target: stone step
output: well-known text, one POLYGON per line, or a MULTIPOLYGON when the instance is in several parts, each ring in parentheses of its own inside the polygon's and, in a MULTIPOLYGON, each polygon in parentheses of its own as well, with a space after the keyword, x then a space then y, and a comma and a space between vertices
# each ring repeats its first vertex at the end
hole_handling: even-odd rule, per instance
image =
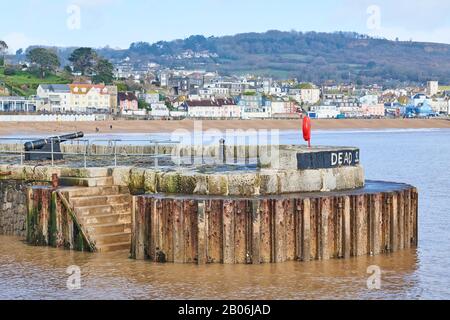
POLYGON ((66 168, 61 168, 61 176, 70 177, 92 178, 100 177, 104 177, 111 176, 112 170, 111 168, 103 167, 80 168, 76 168, 68 167, 66 168))
POLYGON ((69 198, 73 198, 87 196, 95 196, 110 195, 129 194, 129 190, 125 187, 113 186, 104 186, 100 187, 74 187, 66 188, 63 190, 69 194, 69 198))
POLYGON ((131 232, 122 232, 118 233, 115 233, 99 235, 96 235, 94 240, 97 249, 101 248, 104 245, 109 245, 128 242, 131 244, 131 232))
POLYGON ((106 224, 117 223, 130 224, 131 222, 131 214, 128 212, 124 212, 122 213, 111 214, 99 215, 91 215, 82 217, 81 220, 85 226, 91 225, 94 224, 106 224))
POLYGON ((111 205, 107 205, 87 206, 75 207, 75 211, 79 217, 87 216, 98 215, 103 215, 123 212, 128 210, 131 214, 131 210, 130 203, 119 203, 117 204, 111 205))
POLYGON ((89 187, 93 187, 112 186, 113 184, 113 177, 109 176, 111 177, 104 177, 88 178, 66 177, 60 177, 59 181, 60 185, 65 186, 76 186, 89 187))
POLYGON ((80 207, 75 207, 75 211, 79 217, 89 216, 94 215, 103 215, 112 214, 112 206, 108 205, 102 205, 98 206, 94 206, 80 207))
POLYGON ((94 206, 103 205, 113 205, 123 203, 131 203, 131 196, 126 194, 122 194, 120 195, 108 195, 94 196, 72 197, 70 199, 71 203, 76 207, 94 206))
POLYGON ((108 224, 92 224, 85 226, 86 231, 90 234, 97 236, 105 234, 112 234, 124 232, 126 233, 130 233, 131 231, 131 223, 126 224, 124 223, 110 223, 108 224))
POLYGON ((111 244, 107 245, 103 245, 96 249, 100 252, 106 253, 107 252, 125 251, 129 251, 131 247, 131 241, 127 241, 127 242, 111 244))

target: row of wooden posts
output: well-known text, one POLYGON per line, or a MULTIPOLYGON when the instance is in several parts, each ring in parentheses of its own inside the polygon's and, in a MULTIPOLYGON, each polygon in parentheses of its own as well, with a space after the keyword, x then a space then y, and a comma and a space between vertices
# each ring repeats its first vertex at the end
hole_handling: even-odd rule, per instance
MULTIPOLYGON (((278 263, 288 261, 324 260, 392 252, 417 246, 418 240, 418 194, 416 188, 409 187, 393 192, 310 197, 299 197, 252 199, 199 199, 145 195, 133 197, 131 257, 137 259, 147 259, 155 262, 192 263, 204 264, 209 263, 242 264, 278 263)), ((28 189, 27 241, 31 244, 83 251, 95 251, 95 247, 90 243, 64 195, 51 187, 34 187, 28 189)))
POLYGON ((27 243, 32 245, 41 246, 49 246, 53 247, 79 251, 95 251, 95 247, 90 242, 71 207, 64 194, 51 187, 29 187, 27 190, 27 243))
POLYGON ((163 198, 148 195, 133 197, 133 233, 131 249, 132 257, 138 259, 148 259, 155 262, 248 264, 275 263, 290 261, 324 260, 385 253, 418 246, 418 196, 416 188, 407 188, 395 192, 302 198, 242 200, 222 199, 197 200, 178 198, 163 198))

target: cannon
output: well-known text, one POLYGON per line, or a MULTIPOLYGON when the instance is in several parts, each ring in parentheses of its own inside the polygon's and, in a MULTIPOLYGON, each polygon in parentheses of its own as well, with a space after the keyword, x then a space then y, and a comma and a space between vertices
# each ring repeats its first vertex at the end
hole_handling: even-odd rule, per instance
POLYGON ((75 133, 61 136, 57 136, 25 143, 25 161, 33 161, 56 160, 56 161, 64 159, 61 149, 61 143, 62 143, 84 137, 84 132, 79 132, 75 133), (53 152, 53 158, 51 157, 53 152))

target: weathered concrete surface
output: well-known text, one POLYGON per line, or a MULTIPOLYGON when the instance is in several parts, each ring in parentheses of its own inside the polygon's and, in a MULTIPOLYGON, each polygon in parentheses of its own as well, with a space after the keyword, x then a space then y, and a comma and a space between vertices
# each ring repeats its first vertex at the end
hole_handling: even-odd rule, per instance
POLYGON ((257 195, 271 195, 289 193, 347 190, 364 187, 364 171, 361 165, 330 169, 310 170, 279 170, 267 169, 239 171, 222 171, 206 173, 201 173, 195 168, 181 168, 171 171, 160 169, 149 169, 126 167, 90 168, 85 169, 44 166, 36 167, 24 165, 9 166, 3 164, 0 168, 1 172, 11 172, 10 176, 0 177, 1 179, 42 182, 51 182, 53 174, 58 174, 63 185, 76 185, 90 187, 100 186, 111 183, 115 185, 129 187, 132 193, 158 193, 181 194, 214 195, 239 195, 244 196, 257 195))
POLYGON ((25 237, 26 235, 26 217, 27 213, 26 194, 26 185, 20 181, 12 180, 4 180, 0 182, 0 235, 7 235, 25 237))
POLYGON ((113 169, 114 185, 127 186, 135 193, 151 193, 185 194, 235 196, 270 195, 306 192, 348 190, 364 187, 364 169, 360 166, 352 166, 333 169, 309 170, 277 170, 261 169, 263 170, 208 173, 201 173, 187 169, 181 169, 169 172, 152 169, 133 169, 126 167, 113 169))
MULTIPOLYGON (((123 146, 123 153, 129 152, 138 153, 139 151, 153 153, 157 151, 172 155, 175 163, 178 157, 194 160, 194 164, 161 168, 110 167, 94 168, 80 168, 22 165, 0 166, 0 171, 12 173, 7 179, 38 181, 51 181, 53 174, 58 174, 63 185, 78 185, 93 187, 112 183, 116 185, 129 187, 132 193, 155 193, 236 196, 254 196, 305 192, 346 190, 364 187, 364 171, 359 162, 359 150, 355 148, 323 147, 308 148, 300 146, 225 146, 221 149, 218 145, 208 146, 193 146, 169 145, 160 147, 156 150, 143 147, 123 146)), ((94 146, 100 154, 108 147, 94 146)), ((79 148, 68 144, 67 148, 79 148)))
POLYGON ((337 259, 394 252, 418 245, 418 195, 416 189, 408 185, 370 182, 366 189, 332 193, 300 194, 260 197, 239 197, 148 195, 135 196, 133 216, 132 257, 136 259, 148 259, 155 262, 244 264, 277 263, 288 261, 303 261, 337 259))

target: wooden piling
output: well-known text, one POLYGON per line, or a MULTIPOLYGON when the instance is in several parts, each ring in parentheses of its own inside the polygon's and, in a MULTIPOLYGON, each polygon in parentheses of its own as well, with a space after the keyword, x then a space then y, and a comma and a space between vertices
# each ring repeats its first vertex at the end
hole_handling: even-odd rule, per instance
POLYGON ((252 239, 251 243, 252 247, 252 255, 251 260, 253 264, 260 264, 261 262, 261 222, 260 205, 260 201, 255 200, 251 202, 252 214, 252 239))
MULTIPOLYGON (((311 197, 302 197, 239 199, 214 198, 199 200, 145 196, 145 201, 137 198, 136 203, 135 224, 145 223, 147 227, 133 227, 133 245, 137 258, 144 257, 159 262, 192 263, 203 264, 210 263, 243 264, 277 263, 299 260, 303 261, 322 260, 394 252, 408 246, 415 246, 417 242, 417 190, 404 188, 393 192, 311 197)), ((32 204, 28 210, 32 212, 32 204)))
POLYGON ((223 261, 222 254, 222 228, 223 202, 219 200, 214 200, 206 202, 207 222, 208 231, 207 234, 207 243, 208 263, 220 263, 223 261))
POLYGON ((343 213, 343 258, 347 259, 350 258, 351 254, 351 201, 349 196, 345 196, 343 200, 343 206, 344 204, 343 213))
POLYGON ((197 250, 197 261, 200 265, 208 263, 207 254, 207 227, 206 206, 204 201, 200 202, 199 201, 197 214, 198 218, 198 226, 197 243, 198 241, 197 250))
POLYGON ((247 203, 244 199, 235 203, 234 231, 234 242, 235 248, 234 252, 235 258, 235 263, 241 264, 245 264, 247 261, 247 243, 246 239, 247 232, 246 234, 248 220, 247 217, 247 203))
POLYGON ((371 255, 379 255, 382 251, 382 194, 375 194, 370 197, 371 204, 370 207, 370 249, 371 255))
POLYGON ((235 216, 234 211, 234 205, 233 201, 224 201, 223 226, 223 263, 228 264, 235 264, 235 245, 234 235, 235 237, 234 228, 234 220, 235 216))
POLYGON ((260 259, 261 263, 268 263, 272 262, 271 257, 272 259, 272 231, 271 233, 272 227, 272 219, 271 202, 268 200, 262 200, 260 203, 260 240, 261 238, 260 247, 260 259))
POLYGON ((303 208, 302 206, 302 261, 311 261, 311 214, 310 216, 311 210, 311 203, 309 198, 307 198, 302 201, 303 208))
POLYGON ((330 198, 324 198, 326 197, 320 199, 320 220, 319 218, 320 224, 319 226, 320 228, 318 244, 319 242, 319 256, 320 260, 326 260, 330 259, 330 243, 329 239, 330 223, 331 207, 331 202, 330 198))
POLYGON ((276 263, 286 262, 286 215, 284 202, 283 200, 279 200, 275 202, 275 210, 274 233, 274 237, 273 235, 274 243, 274 252, 275 252, 273 261, 276 263))

